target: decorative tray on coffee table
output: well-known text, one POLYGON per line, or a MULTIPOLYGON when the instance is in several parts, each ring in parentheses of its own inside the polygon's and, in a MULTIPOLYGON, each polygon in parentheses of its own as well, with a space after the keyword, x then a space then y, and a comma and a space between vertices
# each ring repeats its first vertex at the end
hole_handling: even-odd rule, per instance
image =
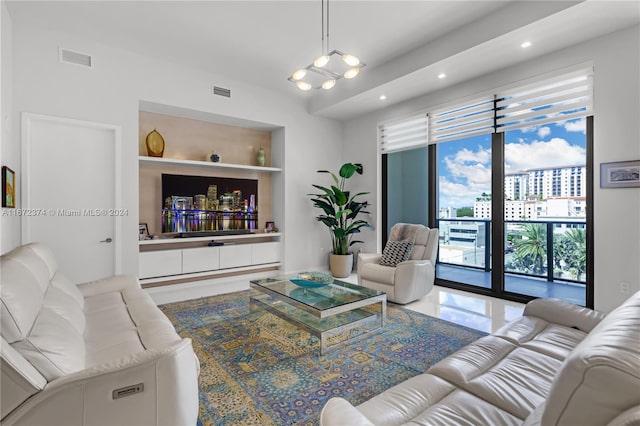
POLYGON ((313 288, 322 287, 330 284, 334 282, 334 280, 332 276, 328 274, 319 272, 303 272, 305 273, 300 273, 295 277, 289 280, 300 287, 313 288))

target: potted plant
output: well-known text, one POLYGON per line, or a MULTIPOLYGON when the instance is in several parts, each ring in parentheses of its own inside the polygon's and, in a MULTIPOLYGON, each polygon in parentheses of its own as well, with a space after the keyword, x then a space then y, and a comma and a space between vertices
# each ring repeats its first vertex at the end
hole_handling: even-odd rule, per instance
POLYGON ((368 213, 365 209, 368 205, 368 201, 357 201, 362 196, 370 193, 362 192, 352 195, 345 188, 346 180, 350 179, 355 173, 362 175, 363 171, 363 164, 346 163, 341 166, 338 175, 326 170, 319 170, 318 173, 329 173, 332 177, 335 184, 328 188, 320 185, 312 185, 322 191, 322 194, 309 194, 314 205, 324 213, 315 218, 329 228, 332 242, 332 252, 330 256, 330 267, 332 275, 339 278, 346 277, 350 274, 353 266, 353 254, 349 252, 351 246, 362 241, 352 239, 355 234, 360 233, 360 229, 364 227, 373 228, 367 221, 358 219, 358 215, 368 213))

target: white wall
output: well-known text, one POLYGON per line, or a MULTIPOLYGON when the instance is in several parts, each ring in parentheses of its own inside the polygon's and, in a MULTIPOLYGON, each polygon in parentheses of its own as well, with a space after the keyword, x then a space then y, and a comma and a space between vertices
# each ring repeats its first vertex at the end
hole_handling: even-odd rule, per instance
MULTIPOLYGON (((0 125, 1 129, 0 140, 0 162, 2 166, 7 166, 16 172, 17 179, 20 179, 20 149, 14 138, 16 134, 13 130, 12 111, 13 73, 12 62, 12 21, 5 2, 1 2, 0 7, 1 28, 0 43, 1 66, 0 71, 0 92, 1 96, 0 113, 0 125)), ((10 215, 17 211, 13 209, 3 209, 0 218, 0 253, 5 253, 20 243, 20 217, 10 215)), ((21 199, 18 187, 17 192, 16 207, 20 207, 21 199)))
MULTIPOLYGON (((640 81, 638 77, 640 73, 640 27, 635 26, 555 52, 479 78, 369 114, 346 121, 343 131, 345 160, 362 162, 369 172, 377 169, 377 123, 463 98, 495 88, 586 61, 592 61, 594 66, 594 162, 595 174, 594 179, 595 261, 595 308, 608 312, 629 296, 619 291, 620 282, 630 283, 631 294, 640 289, 640 189, 599 189, 599 164, 603 162, 633 160, 640 159, 640 81)), ((360 189, 377 193, 375 174, 369 173, 366 183, 360 189)), ((375 236, 369 235, 363 251, 376 251, 375 236)), ((377 220, 379 213, 379 203, 375 199, 371 210, 377 220)))
MULTIPOLYGON (((59 116, 118 125, 122 127, 123 148, 122 155, 123 207, 130 211, 123 224, 123 272, 137 274, 138 170, 138 104, 140 100, 266 123, 284 127, 284 131, 277 131, 276 139, 281 140, 284 134, 284 152, 278 153, 283 157, 284 179, 275 178, 284 192, 273 196, 282 203, 274 209, 275 214, 286 214, 284 222, 275 215, 276 224, 284 233, 286 270, 298 270, 327 265, 328 233, 316 223, 312 206, 307 196, 317 179, 314 170, 339 166, 341 149, 341 124, 333 120, 310 116, 299 99, 227 78, 95 43, 86 38, 63 33, 50 32, 14 22, 13 40, 14 82, 14 128, 19 129, 20 112, 28 112, 59 116), (90 69, 58 62, 58 46, 92 55, 95 66, 90 69), (231 99, 210 95, 212 83, 232 89, 231 99)), ((14 141, 9 148, 19 152, 19 141, 14 141)))

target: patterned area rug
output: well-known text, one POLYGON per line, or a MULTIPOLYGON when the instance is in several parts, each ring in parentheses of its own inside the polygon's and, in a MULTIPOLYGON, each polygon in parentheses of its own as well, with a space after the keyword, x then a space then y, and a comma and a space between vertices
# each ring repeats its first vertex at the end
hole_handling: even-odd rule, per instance
POLYGON ((320 355, 318 339, 304 331, 259 308, 250 307, 250 296, 259 294, 250 290, 241 292, 159 306, 173 323, 181 336, 191 338, 197 355, 201 362, 200 387, 200 422, 204 425, 317 425, 320 411, 329 397, 340 396, 357 405, 396 384, 423 372, 433 364, 471 342, 486 334, 408 310, 389 303, 387 311, 387 324, 383 330, 320 355))

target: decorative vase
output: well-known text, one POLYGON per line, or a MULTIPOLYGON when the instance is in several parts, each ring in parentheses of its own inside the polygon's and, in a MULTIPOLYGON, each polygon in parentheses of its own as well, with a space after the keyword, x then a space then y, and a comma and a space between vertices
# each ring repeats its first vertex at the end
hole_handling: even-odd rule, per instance
POLYGON ((258 149, 257 160, 257 165, 260 166, 265 166, 265 152, 263 148, 261 146, 259 150, 258 149))
POLYGON ((164 150, 165 146, 165 142, 163 138, 160 133, 155 129, 149 133, 146 137, 146 144, 148 156, 153 157, 162 157, 164 150))
POLYGON ((353 266, 353 255, 352 253, 345 255, 336 255, 332 253, 329 259, 330 269, 333 276, 337 278, 343 278, 347 277, 351 274, 353 266))

